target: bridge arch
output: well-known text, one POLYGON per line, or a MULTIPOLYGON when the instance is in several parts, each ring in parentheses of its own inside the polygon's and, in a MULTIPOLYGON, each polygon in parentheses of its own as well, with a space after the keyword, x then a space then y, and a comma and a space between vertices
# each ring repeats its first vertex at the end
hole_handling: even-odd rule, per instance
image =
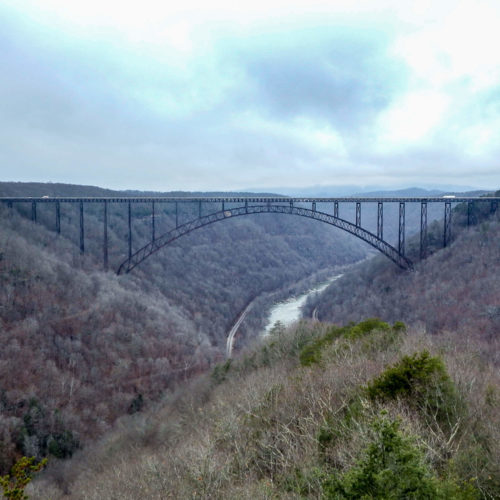
POLYGON ((403 269, 412 270, 413 266, 411 261, 403 255, 399 253, 397 249, 367 230, 348 221, 323 212, 300 207, 270 204, 262 205, 246 205, 241 207, 222 210, 194 219, 171 230, 154 239, 134 253, 119 266, 117 274, 128 273, 150 256, 182 236, 202 227, 238 216, 262 213, 273 213, 295 215, 313 219, 332 225, 356 236, 381 252, 403 269))

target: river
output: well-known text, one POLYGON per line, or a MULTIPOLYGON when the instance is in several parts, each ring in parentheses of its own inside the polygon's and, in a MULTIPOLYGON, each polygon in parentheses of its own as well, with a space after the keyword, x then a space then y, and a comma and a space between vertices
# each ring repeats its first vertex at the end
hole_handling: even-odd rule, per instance
POLYGON ((277 321, 278 321, 285 326, 288 326, 300 319, 302 315, 302 307, 306 302, 308 297, 313 294, 320 293, 326 289, 331 283, 341 277, 343 274, 339 274, 321 283, 304 293, 296 297, 291 298, 273 305, 269 313, 268 320, 264 331, 263 336, 267 336, 270 332, 277 321))

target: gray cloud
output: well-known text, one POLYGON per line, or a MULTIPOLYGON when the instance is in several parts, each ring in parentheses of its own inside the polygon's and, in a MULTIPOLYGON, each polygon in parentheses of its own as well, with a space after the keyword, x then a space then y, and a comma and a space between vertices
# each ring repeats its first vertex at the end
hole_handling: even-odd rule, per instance
POLYGON ((382 31, 375 30, 356 33, 334 26, 306 31, 304 35, 286 31, 279 34, 277 46, 273 45, 273 37, 269 40, 264 37, 257 46, 248 48, 244 46, 235 50, 234 55, 241 61, 253 92, 251 104, 264 114, 276 115, 283 119, 298 115, 317 117, 327 120, 338 129, 349 131, 367 123, 390 102, 392 96, 403 88, 407 70, 402 63, 390 59, 387 54, 389 39, 382 31))
POLYGON ((500 112, 499 87, 472 94, 463 82, 463 105, 451 115, 450 128, 440 128, 423 141, 397 150, 377 150, 378 119, 409 88, 412 77, 409 67, 389 51, 395 35, 393 25, 367 24, 348 26, 332 23, 264 30, 253 37, 220 32, 206 50, 179 66, 140 46, 123 46, 102 39, 72 40, 55 31, 37 29, 4 10, 0 23, 0 63, 3 74, 0 84, 0 170, 4 180, 51 180, 129 188, 166 189, 224 189, 280 185, 332 184, 332 180, 345 184, 364 182, 398 184, 404 179, 420 179, 428 183, 450 174, 456 183, 476 169, 478 182, 500 178, 495 168, 493 149, 488 153, 463 153, 463 140, 457 138, 464 126, 498 120, 500 112))

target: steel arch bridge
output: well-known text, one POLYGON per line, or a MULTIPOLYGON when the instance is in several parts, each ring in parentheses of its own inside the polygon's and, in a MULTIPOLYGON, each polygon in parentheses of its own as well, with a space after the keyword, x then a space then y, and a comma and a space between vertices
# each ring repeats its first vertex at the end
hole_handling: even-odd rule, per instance
POLYGON ((359 238, 378 250, 402 269, 413 270, 413 264, 405 254, 405 234, 406 204, 411 203, 420 204, 420 257, 425 259, 427 252, 427 207, 429 203, 438 203, 444 207, 443 228, 443 247, 447 246, 451 240, 452 212, 452 204, 464 203, 467 207, 467 225, 472 223, 472 213, 474 204, 489 204, 491 212, 496 212, 500 198, 496 197, 456 197, 452 196, 421 198, 362 198, 299 198, 259 196, 220 197, 131 197, 100 198, 46 197, 0 198, 0 202, 11 209, 17 204, 31 204, 31 219, 37 223, 37 205, 42 204, 49 204, 54 206, 56 234, 61 234, 61 205, 66 204, 76 204, 79 208, 80 253, 85 253, 84 206, 88 204, 102 204, 103 233, 102 238, 103 260, 104 269, 108 270, 108 204, 125 204, 128 208, 128 256, 117 269, 117 274, 128 273, 150 256, 184 235, 213 223, 240 216, 264 213, 295 215, 320 221, 341 229, 359 238), (151 235, 149 242, 137 250, 133 252, 132 239, 132 204, 146 204, 150 205, 151 235), (384 239, 384 204, 399 204, 398 235, 397 248, 384 239), (159 236, 156 235, 156 208, 163 204, 175 204, 175 227, 159 236), (366 204, 375 204, 377 208, 377 227, 376 234, 361 225, 362 206, 366 204), (179 225, 179 206, 187 204, 197 206, 197 216, 184 223, 179 225), (339 216, 339 205, 355 204, 355 220, 351 222, 339 216), (333 206, 333 213, 317 210, 317 204, 333 206), (204 215, 203 210, 207 205, 213 210, 209 213, 204 215))
POLYGON ((147 258, 159 250, 182 236, 207 225, 234 217, 239 216, 263 213, 270 213, 296 215, 313 219, 338 227, 358 237, 380 251, 403 269, 412 269, 412 262, 392 246, 369 231, 338 217, 314 210, 300 207, 268 204, 262 205, 246 205, 242 207, 221 210, 211 214, 197 218, 163 234, 142 247, 121 264, 117 272, 119 274, 128 273, 147 258))

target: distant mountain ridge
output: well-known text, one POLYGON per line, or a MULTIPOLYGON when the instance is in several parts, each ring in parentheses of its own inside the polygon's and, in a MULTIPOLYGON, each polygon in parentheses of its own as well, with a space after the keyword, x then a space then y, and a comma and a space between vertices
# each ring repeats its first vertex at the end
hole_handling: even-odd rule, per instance
POLYGON ((432 197, 448 195, 463 196, 480 196, 485 194, 489 191, 483 190, 461 191, 452 191, 430 190, 419 188, 405 188, 407 189, 393 190, 385 190, 356 193, 352 196, 369 197, 432 197))
POLYGON ((115 190, 94 186, 59 183, 19 182, 0 182, 0 197, 31 196, 49 196, 53 197, 62 196, 112 197, 117 196, 125 197, 146 196, 176 196, 180 197, 199 196, 261 196, 322 197, 348 197, 352 196, 367 197, 426 197, 447 195, 479 196, 488 192, 472 188, 438 189, 427 189, 419 187, 413 187, 401 189, 385 189, 377 186, 362 188, 354 186, 307 187, 300 189, 277 188, 263 191, 255 189, 232 191, 185 191, 115 190))
POLYGON ((198 191, 153 191, 131 190, 115 190, 103 188, 96 186, 79 185, 60 183, 18 182, 0 182, 0 197, 32 196, 37 197, 46 196, 55 197, 59 196, 78 197, 125 197, 148 196, 176 196, 180 197, 199 196, 242 196, 246 195, 273 196, 279 196, 275 193, 261 192, 257 193, 237 192, 211 191, 204 192, 198 191))
MULTIPOLYGON (((268 191, 279 193, 286 196, 333 197, 366 196, 370 196, 374 195, 379 196, 434 196, 442 194, 463 194, 467 192, 487 192, 476 187, 447 185, 440 186, 424 187, 426 186, 403 188, 393 188, 377 185, 359 186, 361 185, 350 185, 342 186, 330 185, 328 186, 307 186, 300 188, 272 187, 268 191)), ((249 188, 247 192, 254 193, 259 189, 249 188)))

